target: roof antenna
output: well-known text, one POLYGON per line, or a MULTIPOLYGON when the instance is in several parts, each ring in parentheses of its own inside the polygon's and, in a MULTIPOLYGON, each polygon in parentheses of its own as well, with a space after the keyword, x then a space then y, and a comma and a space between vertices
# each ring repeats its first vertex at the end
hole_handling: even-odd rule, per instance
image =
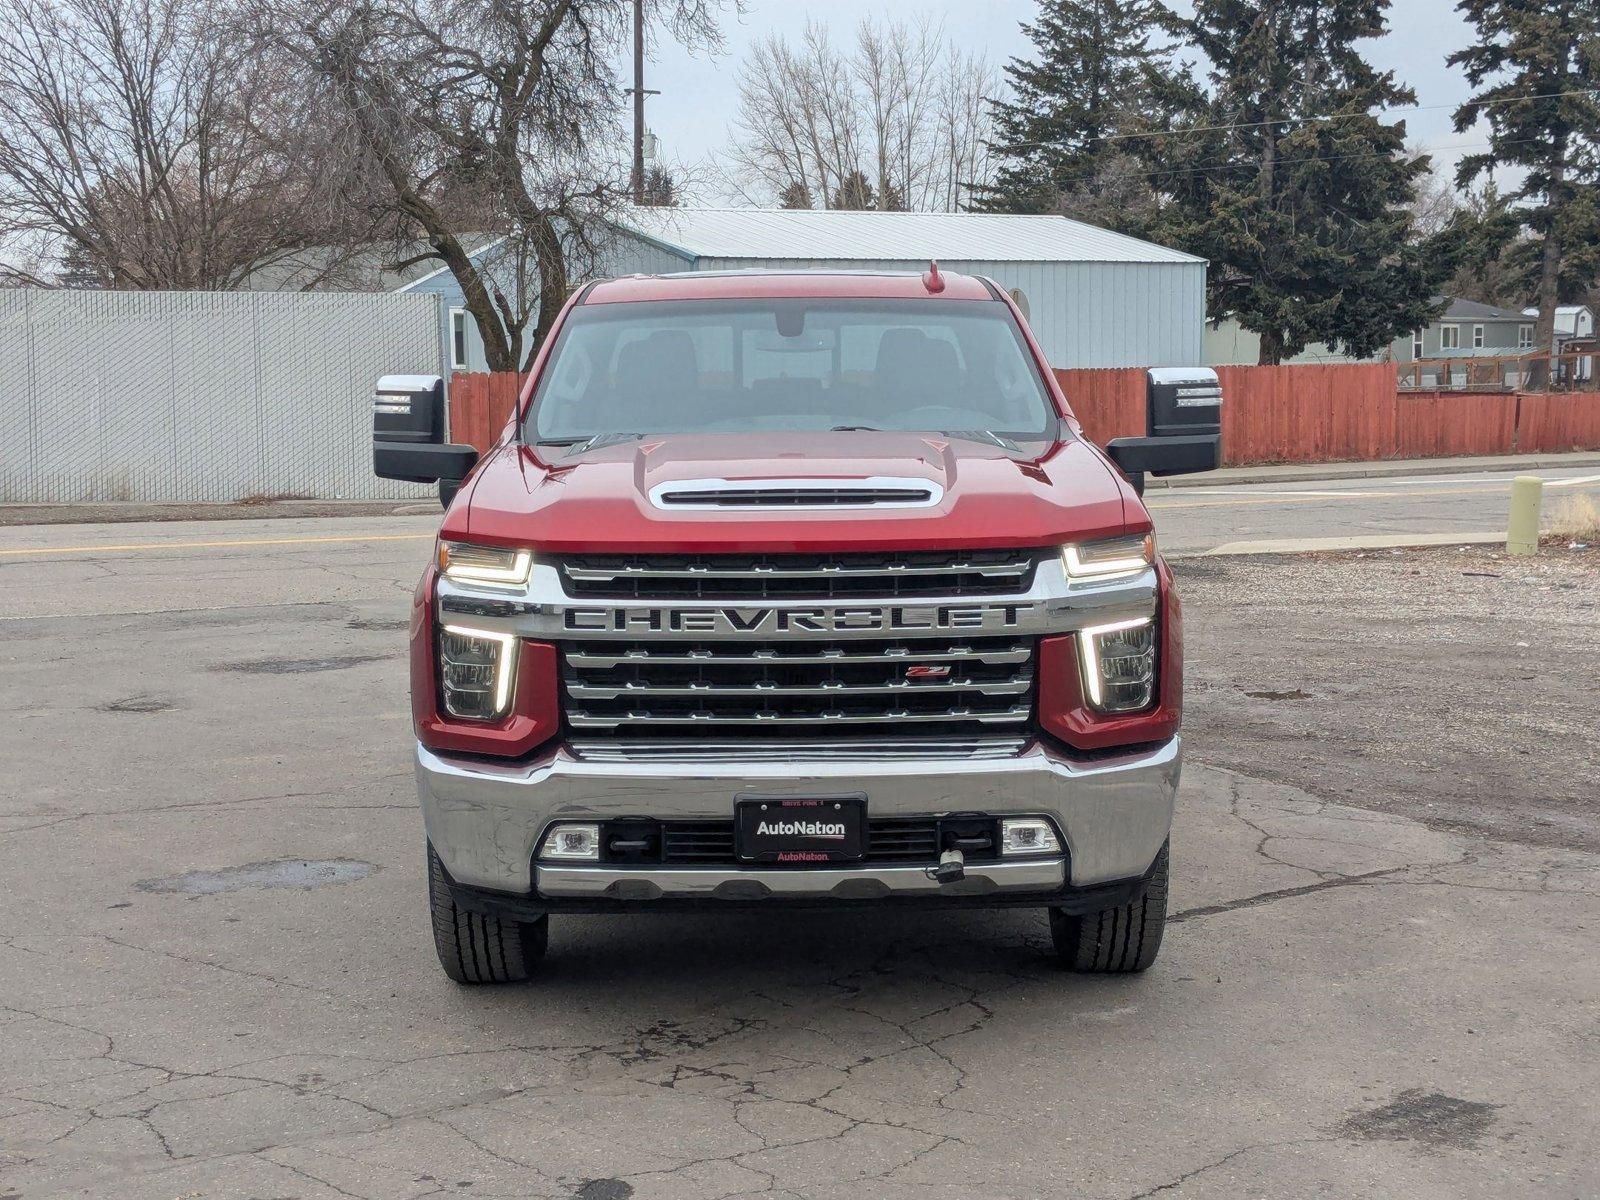
POLYGON ((929 270, 921 277, 926 289, 931 293, 941 293, 945 287, 945 281, 939 270, 937 260, 930 260, 929 270))

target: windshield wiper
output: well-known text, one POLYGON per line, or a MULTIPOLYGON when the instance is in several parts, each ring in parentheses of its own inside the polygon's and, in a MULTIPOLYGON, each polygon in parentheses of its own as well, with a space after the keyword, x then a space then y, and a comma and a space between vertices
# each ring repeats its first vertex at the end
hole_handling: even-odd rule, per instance
POLYGON ((1020 447, 1013 441, 993 431, 985 430, 941 430, 940 433, 948 437, 986 442, 1012 452, 1019 451, 1020 447))
POLYGON ((863 424, 840 424, 829 428, 829 432, 880 432, 885 431, 880 427, 863 424))
POLYGON ((584 437, 539 439, 536 444, 569 448, 570 453, 580 453, 607 445, 643 438, 646 434, 614 431, 589 435, 584 437))

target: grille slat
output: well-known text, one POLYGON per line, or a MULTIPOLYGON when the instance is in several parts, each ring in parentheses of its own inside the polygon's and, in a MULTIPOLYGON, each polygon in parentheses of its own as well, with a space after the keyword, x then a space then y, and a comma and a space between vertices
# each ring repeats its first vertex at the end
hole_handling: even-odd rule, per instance
POLYGON ((1017 695, 1026 693, 1032 686, 1031 675, 999 681, 950 680, 941 682, 917 683, 906 681, 874 685, 847 684, 833 681, 792 686, 759 683, 752 685, 733 686, 708 683, 669 685, 630 682, 619 686, 603 686, 584 683, 568 683, 567 693, 571 698, 611 700, 621 698, 690 697, 759 699, 767 697, 841 697, 941 693, 977 692, 986 695, 1017 695))
POLYGON ((614 653, 601 653, 588 648, 571 650, 565 658, 569 666, 579 669, 607 669, 625 665, 731 665, 746 666, 881 663, 909 662, 928 663, 980 662, 987 664, 1012 664, 1030 661, 1033 651, 1024 643, 1007 644, 989 649, 955 645, 945 649, 902 645, 884 649, 847 644, 819 652, 787 649, 781 646, 768 646, 755 650, 711 646, 686 653, 674 648, 662 647, 631 648, 614 653))
POLYGON ((567 558, 560 565, 568 592, 573 596, 655 600, 925 598, 1012 594, 1028 589, 1038 556, 1034 550, 996 550, 787 555, 592 555, 567 558))
POLYGON ((1028 705, 990 712, 979 712, 967 709, 914 713, 902 710, 882 713, 850 713, 835 711, 798 715, 771 713, 746 713, 699 710, 668 714, 645 711, 629 711, 612 714, 600 714, 582 711, 571 712, 568 719, 574 727, 587 729, 629 726, 681 726, 687 724, 764 726, 769 725, 862 725, 904 723, 945 723, 1020 724, 1026 722, 1031 711, 1028 705))

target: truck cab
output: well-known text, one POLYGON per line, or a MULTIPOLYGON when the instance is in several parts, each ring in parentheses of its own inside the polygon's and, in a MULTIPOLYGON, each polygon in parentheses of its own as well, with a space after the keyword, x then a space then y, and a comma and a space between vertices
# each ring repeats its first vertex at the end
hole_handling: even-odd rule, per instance
POLYGON ((535 974, 552 915, 735 906, 1026 906, 1048 910, 1055 949, 1071 970, 1142 971, 1155 960, 1165 919, 1169 831, 1181 766, 1182 641, 1180 604, 1140 495, 1144 475, 1216 466, 1220 394, 1209 371, 1152 373, 1148 436, 1091 445, 1012 300, 990 281, 938 272, 921 274, 699 273, 590 283, 572 297, 534 364, 513 417, 485 455, 446 442, 439 381, 403 376, 378 388, 374 463, 382 476, 439 483, 452 497, 412 609, 411 675, 417 783, 427 835, 433 927, 441 965, 459 983, 513 982, 535 974))

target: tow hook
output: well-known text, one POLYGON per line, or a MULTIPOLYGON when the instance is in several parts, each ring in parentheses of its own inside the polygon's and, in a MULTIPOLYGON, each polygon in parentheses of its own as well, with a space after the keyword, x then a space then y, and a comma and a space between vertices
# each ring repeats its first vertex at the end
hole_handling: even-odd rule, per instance
POLYGON ((942 885, 956 882, 964 879, 964 853, 959 849, 950 849, 942 853, 937 864, 926 868, 926 873, 929 878, 936 881, 942 885))

